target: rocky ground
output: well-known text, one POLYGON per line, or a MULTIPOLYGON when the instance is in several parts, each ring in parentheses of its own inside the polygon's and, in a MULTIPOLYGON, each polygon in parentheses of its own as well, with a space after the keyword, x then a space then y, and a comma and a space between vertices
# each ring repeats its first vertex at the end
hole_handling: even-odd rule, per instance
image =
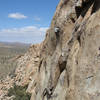
POLYGON ((16 76, 14 82, 19 85, 24 85, 28 84, 27 92, 28 92, 32 93, 31 100, 100 100, 100 46, 100 8, 100 1, 98 0, 60 0, 60 2, 57 7, 55 14, 51 23, 51 25, 46 34, 45 40, 40 44, 31 46, 29 50, 24 56, 19 59, 19 66, 16 71, 16 76))

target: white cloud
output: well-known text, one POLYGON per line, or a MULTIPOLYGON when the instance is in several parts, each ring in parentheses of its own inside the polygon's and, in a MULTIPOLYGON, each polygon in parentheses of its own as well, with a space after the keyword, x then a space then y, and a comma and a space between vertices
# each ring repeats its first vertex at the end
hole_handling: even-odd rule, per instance
POLYGON ((49 27, 39 27, 41 28, 34 26, 26 26, 28 27, 16 28, 8 29, 4 29, 0 30, 0 40, 4 39, 3 41, 5 41, 5 39, 8 40, 12 42, 12 41, 15 42, 13 41, 26 42, 30 43, 28 42, 34 43, 38 43, 42 41, 44 39, 46 31, 48 28, 49 27))
POLYGON ((9 33, 9 35, 12 35, 13 33, 13 35, 17 33, 17 35, 24 35, 22 34, 27 35, 29 35, 27 34, 32 35, 42 35, 40 34, 44 35, 41 33, 45 33, 48 28, 46 27, 41 27, 39 28, 35 26, 26 26, 28 27, 16 28, 8 29, 4 29, 0 30, 0 34, 3 33, 9 33))
POLYGON ((19 19, 24 19, 28 17, 23 14, 19 13, 11 13, 7 16, 10 18, 19 19))

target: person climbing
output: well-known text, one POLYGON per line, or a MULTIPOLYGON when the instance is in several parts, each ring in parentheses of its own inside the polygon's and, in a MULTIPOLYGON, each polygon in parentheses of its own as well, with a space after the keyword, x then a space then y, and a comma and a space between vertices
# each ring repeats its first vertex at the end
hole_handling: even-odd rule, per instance
POLYGON ((55 27, 54 30, 55 33, 57 37, 59 37, 60 29, 59 27, 55 27))
POLYGON ((50 94, 47 88, 45 88, 43 92, 43 99, 41 100, 44 100, 44 97, 47 96, 47 100, 49 100, 50 99, 52 94, 51 90, 50 89, 50 94))

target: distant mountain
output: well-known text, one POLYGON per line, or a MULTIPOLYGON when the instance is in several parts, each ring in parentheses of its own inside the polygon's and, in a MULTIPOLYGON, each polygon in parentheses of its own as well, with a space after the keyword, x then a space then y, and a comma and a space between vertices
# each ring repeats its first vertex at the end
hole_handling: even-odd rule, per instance
POLYGON ((14 48, 14 47, 17 48, 15 47, 20 48, 30 48, 28 47, 32 44, 23 43, 17 42, 0 42, 0 47, 1 47, 14 48))
POLYGON ((29 48, 31 44, 28 44, 16 42, 13 43, 9 42, 0 42, 0 79, 1 79, 5 77, 11 73, 13 73, 17 66, 17 64, 16 59, 20 57, 26 53, 29 48))

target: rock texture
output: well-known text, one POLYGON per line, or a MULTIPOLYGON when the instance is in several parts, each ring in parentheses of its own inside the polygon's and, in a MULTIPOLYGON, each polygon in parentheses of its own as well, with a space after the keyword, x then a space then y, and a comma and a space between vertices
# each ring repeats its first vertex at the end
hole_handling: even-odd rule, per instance
POLYGON ((20 65, 16 71, 16 75, 15 79, 20 80, 15 82, 17 84, 22 85, 29 84, 27 91, 28 92, 32 93, 31 100, 100 100, 100 8, 100 0, 60 0, 60 2, 57 7, 55 14, 51 23, 51 25, 46 34, 45 40, 40 44, 35 46, 32 46, 27 54, 20 58, 19 62, 19 66, 20 65))
POLYGON ((40 62, 39 57, 40 59, 39 54, 40 56, 39 52, 41 48, 41 45, 39 44, 35 44, 37 45, 32 45, 24 56, 19 56, 17 60, 16 58, 18 67, 16 70, 14 74, 15 75, 10 76, 6 76, 8 77, 4 80, 1 80, 0 83, 0 100, 13 100, 13 97, 9 97, 7 96, 8 92, 8 88, 9 89, 14 86, 14 84, 18 85, 19 86, 25 86, 29 84, 35 76, 36 73, 38 69, 38 67, 40 63, 39 60, 40 62))

